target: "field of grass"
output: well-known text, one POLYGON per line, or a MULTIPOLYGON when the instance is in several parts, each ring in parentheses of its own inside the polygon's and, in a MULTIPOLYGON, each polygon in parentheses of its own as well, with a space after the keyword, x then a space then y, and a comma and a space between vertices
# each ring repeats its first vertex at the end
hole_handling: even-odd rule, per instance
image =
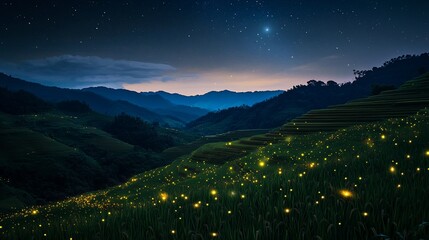
POLYGON ((206 136, 201 137, 198 139, 189 143, 177 146, 167 149, 162 152, 162 157, 165 159, 176 159, 180 157, 188 154, 192 152, 206 144, 210 143, 223 142, 230 142, 238 140, 242 138, 247 138, 255 135, 267 133, 270 130, 264 129, 254 129, 250 130, 241 130, 233 131, 221 134, 206 136))
POLYGON ((280 141, 292 135, 298 135, 325 132, 330 132, 353 125, 385 120, 389 118, 405 117, 414 114, 424 107, 429 107, 429 74, 425 74, 415 79, 409 81, 396 90, 384 92, 378 95, 352 101, 345 104, 333 106, 325 109, 311 111, 301 117, 297 118, 281 127, 265 134, 261 134, 226 143, 212 143, 210 147, 204 147, 193 153, 192 158, 197 161, 204 161, 217 164, 236 158, 243 156, 260 147, 280 141))
POLYGON ((391 119, 381 122, 355 126, 330 133, 319 133, 308 135, 288 136, 275 143, 259 147, 248 155, 220 163, 212 164, 203 160, 195 161, 189 156, 180 159, 167 166, 137 175, 124 184, 101 191, 86 194, 46 206, 37 206, 14 213, 0 216, 0 238, 9 239, 425 239, 429 238, 429 126, 429 110, 424 110, 410 117, 391 119))

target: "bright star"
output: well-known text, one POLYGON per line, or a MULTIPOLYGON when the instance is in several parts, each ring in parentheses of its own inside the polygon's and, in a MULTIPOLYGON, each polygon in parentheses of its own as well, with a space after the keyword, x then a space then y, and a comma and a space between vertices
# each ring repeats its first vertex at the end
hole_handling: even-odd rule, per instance
POLYGON ((268 27, 267 27, 263 30, 267 33, 270 32, 270 28, 268 27))

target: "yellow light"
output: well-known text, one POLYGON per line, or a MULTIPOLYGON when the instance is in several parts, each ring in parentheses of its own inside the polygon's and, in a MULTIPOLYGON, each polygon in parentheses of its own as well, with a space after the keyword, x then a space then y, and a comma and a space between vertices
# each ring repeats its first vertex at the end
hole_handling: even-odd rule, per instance
POLYGON ((103 217, 102 222, 105 222, 105 219, 103 217))
POLYGON ((381 139, 385 139, 387 137, 384 135, 385 134, 381 135, 381 139))
POLYGON ((288 208, 287 208, 283 211, 285 211, 285 213, 289 214, 291 210, 288 208))
POLYGON ((200 204, 199 203, 195 203, 193 206, 195 207, 193 208, 199 208, 200 206, 200 204))
POLYGON ((265 162, 264 161, 260 161, 259 164, 260 167, 264 167, 265 166, 265 162))
POLYGON ((210 191, 210 194, 214 196, 217 195, 217 190, 214 189, 210 191))
POLYGON ((353 193, 351 191, 345 190, 340 190, 340 192, 339 192, 342 197, 347 198, 351 198, 353 197, 353 193))
POLYGON ((171 230, 171 234, 175 234, 177 232, 175 230, 171 230))
POLYGON ((212 232, 211 235, 213 237, 217 237, 219 235, 215 232, 212 232))
POLYGON ((401 188, 401 184, 399 184, 398 183, 397 188, 401 188))
POLYGON ((244 199, 245 197, 245 195, 241 195, 241 198, 244 199))
POLYGON ((36 215, 40 212, 37 210, 32 210, 31 213, 32 215, 36 215))
POLYGON ((230 210, 229 209, 228 214, 232 214, 232 211, 230 210))
POLYGON ((366 216, 367 218, 368 214, 367 212, 363 212, 362 214, 365 218, 366 216))
POLYGON ((0 226, 0 229, 4 228, 2 227, 4 226, 0 226))
POLYGON ((393 167, 390 167, 389 171, 392 173, 395 173, 396 170, 395 167, 391 166, 393 167))
POLYGON ((426 151, 425 155, 429 157, 429 150, 427 151, 426 151))
POLYGON ((162 193, 160 193, 160 197, 162 201, 166 201, 168 198, 168 194, 164 192, 162 193))
POLYGON ((312 168, 314 168, 316 164, 313 162, 311 163, 310 163, 309 167, 312 168))
POLYGON ((418 171, 420 171, 420 168, 415 169, 418 171))

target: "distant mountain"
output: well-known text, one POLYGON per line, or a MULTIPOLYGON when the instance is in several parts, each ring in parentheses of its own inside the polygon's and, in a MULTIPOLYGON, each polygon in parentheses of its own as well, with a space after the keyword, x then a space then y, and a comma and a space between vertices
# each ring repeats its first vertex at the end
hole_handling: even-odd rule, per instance
POLYGON ((244 105, 251 106, 257 103, 268 99, 276 96, 284 92, 282 91, 266 91, 244 92, 234 92, 226 90, 222 91, 212 91, 202 95, 188 96, 181 95, 176 93, 170 93, 162 91, 154 92, 145 92, 141 94, 148 96, 158 95, 171 102, 177 105, 183 105, 207 109, 212 111, 224 109, 232 107, 240 106, 244 105))
POLYGON ((251 107, 237 107, 210 113, 188 124, 189 128, 197 132, 205 134, 213 134, 242 129, 273 128, 281 126, 292 119, 301 115, 311 110, 325 108, 331 105, 342 104, 350 100, 365 97, 371 95, 375 89, 391 89, 399 86, 408 80, 416 78, 429 70, 429 53, 418 55, 408 55, 395 58, 385 63, 380 67, 375 67, 370 70, 364 71, 354 71, 356 77, 355 81, 340 85, 332 81, 325 83, 321 81, 311 80, 305 85, 296 86, 289 90, 275 97, 260 103, 255 104, 251 107))
POLYGON ((136 92, 123 89, 114 89, 103 87, 92 87, 90 88, 81 89, 84 91, 92 92, 99 95, 111 100, 122 100, 150 110, 159 114, 173 116, 185 122, 188 122, 200 117, 208 113, 208 110, 200 108, 174 104, 157 94, 140 94, 136 92))
POLYGON ((147 109, 122 100, 113 101, 92 92, 80 90, 59 88, 57 87, 50 87, 39 84, 26 81, 19 79, 0 73, 0 86, 12 91, 24 90, 37 96, 46 101, 55 103, 67 100, 78 100, 86 103, 95 111, 102 114, 113 116, 121 114, 123 112, 133 116, 139 117, 147 121, 154 122, 158 122, 162 124, 167 124, 171 126, 183 126, 184 122, 178 118, 159 114, 147 109))

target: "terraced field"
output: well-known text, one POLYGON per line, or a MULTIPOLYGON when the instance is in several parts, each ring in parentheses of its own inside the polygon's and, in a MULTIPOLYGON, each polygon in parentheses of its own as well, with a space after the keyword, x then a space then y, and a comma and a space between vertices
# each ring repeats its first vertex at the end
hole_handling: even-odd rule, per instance
POLYGON ((0 216, 0 238, 7 239, 141 239, 298 239, 429 239, 429 206, 427 199, 429 192, 429 111, 424 110, 410 117, 393 119, 381 122, 355 126, 332 133, 321 133, 295 136, 261 148, 243 157, 234 159, 223 164, 213 164, 184 157, 167 166, 137 175, 124 184, 101 191, 89 193, 45 206, 36 206, 14 213, 0 216))
POLYGON ((196 141, 167 149, 163 151, 161 156, 165 159, 176 159, 182 156, 190 153, 202 146, 206 144, 218 142, 229 142, 237 140, 243 138, 247 138, 255 135, 267 133, 270 130, 266 129, 253 129, 251 130, 241 130, 233 131, 221 134, 206 136, 202 137, 196 141))
POLYGON ((311 111, 306 114, 291 121, 277 131, 283 135, 308 134, 308 133, 332 131, 358 124, 383 120, 388 118, 405 117, 415 113, 425 107, 429 106, 429 73, 416 79, 407 82, 398 89, 384 92, 379 95, 373 96, 363 99, 355 100, 343 105, 332 106, 326 109, 316 110, 311 111))
POLYGON ((390 118, 403 117, 409 116, 424 108, 429 106, 429 73, 408 82, 396 90, 387 91, 375 96, 370 97, 349 102, 345 104, 333 106, 325 109, 311 111, 303 116, 298 118, 271 132, 232 142, 220 144, 220 143, 210 145, 193 153, 192 158, 197 161, 205 161, 218 164, 245 155, 259 147, 274 143, 289 138, 290 136, 323 132, 329 132, 359 124, 383 120, 390 118))
POLYGON ((0 216, 0 238, 11 239, 161 239, 309 239, 429 239, 429 206, 427 199, 429 192, 429 111, 423 107, 428 106, 429 74, 408 82, 397 90, 386 92, 379 95, 318 111, 322 114, 304 121, 294 121, 295 125, 302 124, 299 129, 288 130, 291 123, 270 133, 232 141, 215 142, 203 145, 189 155, 181 157, 169 165, 137 175, 124 184, 104 190, 85 194, 45 206, 36 206, 12 213, 0 216))

